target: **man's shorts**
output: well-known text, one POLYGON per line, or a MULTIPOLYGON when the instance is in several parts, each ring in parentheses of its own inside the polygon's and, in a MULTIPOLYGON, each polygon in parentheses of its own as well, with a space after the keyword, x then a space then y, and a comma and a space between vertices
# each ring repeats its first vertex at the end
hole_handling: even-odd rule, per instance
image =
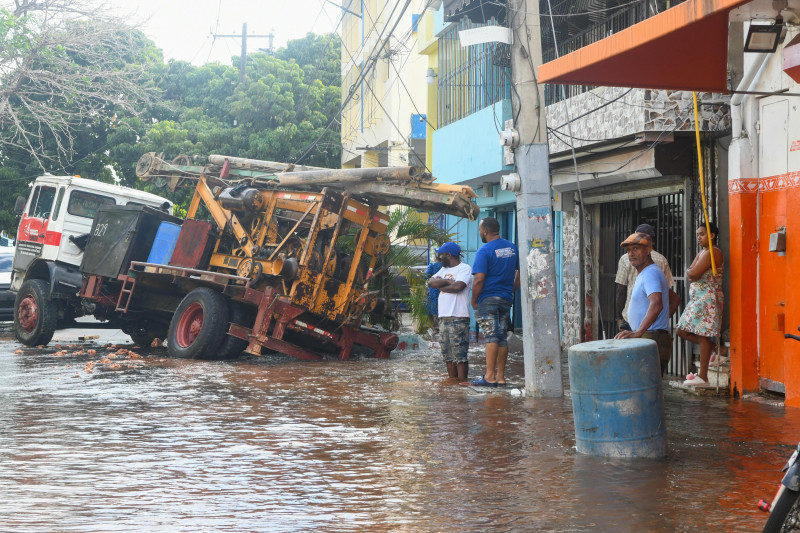
POLYGON ((510 312, 513 302, 500 297, 493 296, 486 298, 478 304, 478 308, 476 312, 476 320, 483 333, 486 343, 496 343, 501 347, 507 346, 507 329, 510 316, 510 312))
POLYGON ((647 330, 642 336, 642 338, 653 340, 657 343, 658 350, 662 376, 667 368, 672 355, 672 347, 673 341, 671 333, 665 330, 647 330))
POLYGON ((469 336, 469 318, 449 317, 439 318, 439 337, 443 359, 447 362, 464 363, 468 361, 469 336))

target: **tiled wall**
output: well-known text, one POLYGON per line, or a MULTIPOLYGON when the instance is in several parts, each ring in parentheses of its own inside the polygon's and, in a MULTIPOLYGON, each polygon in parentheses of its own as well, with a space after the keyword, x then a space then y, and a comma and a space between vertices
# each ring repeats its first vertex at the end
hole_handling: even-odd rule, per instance
MULTIPOLYGON (((549 150, 551 154, 569 151, 570 143, 576 148, 611 140, 643 132, 657 132, 690 131, 694 129, 692 93, 687 91, 674 91, 601 87, 547 107, 547 125, 549 130, 548 135, 549 150), (571 120, 571 131, 566 124, 571 120)), ((730 127, 730 118, 728 110, 729 96, 703 92, 698 94, 700 131, 724 131, 730 127)))

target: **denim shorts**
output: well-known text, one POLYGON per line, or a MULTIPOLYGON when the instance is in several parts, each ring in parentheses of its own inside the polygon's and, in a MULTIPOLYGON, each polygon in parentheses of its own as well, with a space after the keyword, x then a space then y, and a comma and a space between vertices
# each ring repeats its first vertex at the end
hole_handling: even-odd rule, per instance
POLYGON ((439 319, 439 339, 443 358, 445 362, 463 363, 468 361, 469 335, 469 318, 448 317, 439 319))
POLYGON ((507 346, 507 330, 510 313, 513 302, 500 297, 493 296, 486 298, 478 304, 478 308, 476 312, 476 320, 483 333, 486 343, 496 343, 501 347, 507 346))

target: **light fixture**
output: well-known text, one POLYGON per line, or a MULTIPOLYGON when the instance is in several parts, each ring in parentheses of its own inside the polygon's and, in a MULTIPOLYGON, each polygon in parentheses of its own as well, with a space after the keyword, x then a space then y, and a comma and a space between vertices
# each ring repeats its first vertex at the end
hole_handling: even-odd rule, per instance
POLYGON ((426 72, 426 80, 427 84, 431 85, 435 83, 435 78, 439 76, 438 75, 434 70, 434 69, 429 67, 426 72))
POLYGON ((760 53, 770 53, 775 52, 780 41, 781 35, 784 29, 782 16, 778 16, 772 24, 755 24, 751 21, 745 43, 744 48, 744 52, 760 53))

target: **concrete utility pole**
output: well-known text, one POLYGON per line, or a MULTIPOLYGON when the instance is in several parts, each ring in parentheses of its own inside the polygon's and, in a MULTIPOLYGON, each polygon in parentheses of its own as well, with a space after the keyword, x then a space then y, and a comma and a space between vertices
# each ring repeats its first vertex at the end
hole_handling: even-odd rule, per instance
POLYGON ((563 394, 561 370, 561 354, 556 286, 555 255, 553 237, 551 190, 545 117, 544 90, 536 84, 535 70, 542 62, 538 0, 513 0, 508 4, 513 36, 511 52, 512 81, 517 91, 512 91, 512 115, 519 118, 516 126, 518 137, 512 134, 508 142, 514 149, 514 161, 520 180, 517 196, 517 216, 521 272, 524 362, 526 392, 538 397, 557 397, 563 394))
POLYGON ((247 45, 247 38, 266 38, 270 39, 270 50, 272 49, 272 45, 274 34, 272 33, 265 35, 247 35, 247 23, 243 23, 242 31, 242 35, 233 35, 213 34, 213 38, 241 38, 240 76, 240 84, 244 84, 246 80, 246 67, 247 45))

